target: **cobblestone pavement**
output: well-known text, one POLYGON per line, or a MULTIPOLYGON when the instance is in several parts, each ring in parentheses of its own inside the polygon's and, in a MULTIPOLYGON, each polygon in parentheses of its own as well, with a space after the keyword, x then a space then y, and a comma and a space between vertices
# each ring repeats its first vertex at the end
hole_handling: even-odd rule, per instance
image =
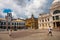
POLYGON ((60 31, 54 30, 53 31, 53 36, 48 35, 48 30, 43 30, 37 29, 39 30, 24 30, 14 31, 12 32, 12 36, 10 37, 8 33, 8 31, 2 32, 0 32, 0 40, 60 40, 60 31))

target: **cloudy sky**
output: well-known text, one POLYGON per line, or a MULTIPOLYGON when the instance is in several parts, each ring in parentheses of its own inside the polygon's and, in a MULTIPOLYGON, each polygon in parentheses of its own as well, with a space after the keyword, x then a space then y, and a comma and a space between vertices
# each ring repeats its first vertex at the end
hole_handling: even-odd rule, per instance
POLYGON ((23 19, 27 18, 30 18, 32 14, 36 17, 38 17, 39 14, 44 12, 46 12, 44 13, 49 12, 49 8, 51 5, 53 1, 54 0, 0 0, 0 18, 4 18, 7 13, 4 13, 3 10, 6 9, 11 9, 12 10, 12 14, 14 18, 25 18, 23 19))

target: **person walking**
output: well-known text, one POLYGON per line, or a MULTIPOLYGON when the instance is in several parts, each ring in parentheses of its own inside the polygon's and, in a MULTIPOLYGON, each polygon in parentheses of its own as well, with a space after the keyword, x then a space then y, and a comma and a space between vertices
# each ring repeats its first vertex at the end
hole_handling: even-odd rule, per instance
POLYGON ((48 31, 49 31, 48 34, 49 36, 49 33, 52 37, 52 30, 51 26, 49 26, 48 31))
POLYGON ((9 35, 10 37, 12 33, 12 29, 10 29, 9 31, 9 35))

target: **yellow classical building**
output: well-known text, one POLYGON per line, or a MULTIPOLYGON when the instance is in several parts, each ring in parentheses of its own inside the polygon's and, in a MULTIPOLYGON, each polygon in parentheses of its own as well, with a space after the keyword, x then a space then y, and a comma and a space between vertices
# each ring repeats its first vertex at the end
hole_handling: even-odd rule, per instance
POLYGON ((34 29, 38 29, 38 19, 36 17, 35 19, 33 15, 32 14, 31 18, 26 19, 26 23, 25 24, 27 28, 34 29))

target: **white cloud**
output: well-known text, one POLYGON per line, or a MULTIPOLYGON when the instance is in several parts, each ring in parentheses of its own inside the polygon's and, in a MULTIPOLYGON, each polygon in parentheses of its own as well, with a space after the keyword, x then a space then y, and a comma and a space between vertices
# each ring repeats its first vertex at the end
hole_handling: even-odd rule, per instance
POLYGON ((26 6, 27 13, 26 14, 28 17, 28 14, 30 18, 31 14, 33 14, 37 17, 38 17, 39 13, 43 12, 44 10, 41 9, 44 8, 47 2, 47 0, 34 0, 33 3, 28 6, 26 6), (39 10, 39 8, 40 8, 40 9, 39 10), (36 15, 37 15, 38 16, 36 16, 36 15))
MULTIPOLYGON (((39 13, 43 12, 45 11, 41 8, 46 8, 46 5, 48 1, 46 0, 29 0, 31 1, 25 0, 0 0, 0 11, 2 11, 4 8, 9 8, 13 10, 13 14, 14 18, 28 18, 26 17, 30 18, 32 13, 35 15, 35 17, 38 17, 39 13), (36 15, 37 15, 38 16, 36 16, 36 15)), ((1 13, 1 14, 4 18, 5 15, 7 15, 2 12, 1 13)))
MULTIPOLYGON (((1 15, 2 14, 4 14, 3 11, 4 8, 8 8, 12 9, 14 13, 14 17, 16 17, 17 14, 21 12, 21 10, 20 6, 19 6, 12 0, 1 0, 0 3, 0 11, 2 11, 1 15), (16 12, 16 13, 15 14, 15 12, 16 12)), ((4 16, 5 15, 3 15, 3 16, 4 16)))

